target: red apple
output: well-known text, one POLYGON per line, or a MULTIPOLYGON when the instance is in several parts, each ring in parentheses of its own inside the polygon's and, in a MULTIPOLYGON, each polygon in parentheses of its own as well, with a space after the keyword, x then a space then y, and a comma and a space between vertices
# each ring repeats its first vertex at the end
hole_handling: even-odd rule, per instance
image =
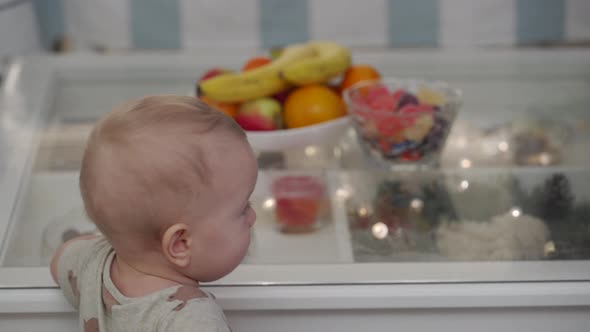
POLYGON ((203 81, 214 77, 223 74, 230 73, 233 71, 219 67, 215 67, 208 70, 200 77, 196 83, 195 88, 195 93, 196 97, 201 95, 199 89, 199 83, 203 81))
POLYGON ((279 102, 272 98, 268 97, 263 97, 243 103, 240 108, 235 118, 236 122, 245 130, 254 131, 265 131, 281 129, 282 123, 281 106, 279 102))
POLYGON ((199 82, 201 82, 210 78, 212 78, 219 75, 232 72, 231 70, 223 69, 225 68, 216 67, 210 69, 203 74, 198 81, 199 82))

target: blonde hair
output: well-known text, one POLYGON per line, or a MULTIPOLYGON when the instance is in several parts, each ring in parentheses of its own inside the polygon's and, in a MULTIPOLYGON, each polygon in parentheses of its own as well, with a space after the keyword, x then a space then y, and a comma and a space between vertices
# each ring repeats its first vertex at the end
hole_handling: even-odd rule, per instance
POLYGON ((211 171, 204 150, 204 139, 212 133, 232 135, 239 139, 246 140, 244 132, 233 120, 222 113, 212 109, 196 98, 181 96, 163 95, 147 97, 121 105, 101 120, 95 127, 90 135, 83 158, 80 175, 80 188, 87 214, 105 236, 112 242, 112 235, 117 233, 138 232, 158 241, 164 222, 178 222, 208 185, 211 171))

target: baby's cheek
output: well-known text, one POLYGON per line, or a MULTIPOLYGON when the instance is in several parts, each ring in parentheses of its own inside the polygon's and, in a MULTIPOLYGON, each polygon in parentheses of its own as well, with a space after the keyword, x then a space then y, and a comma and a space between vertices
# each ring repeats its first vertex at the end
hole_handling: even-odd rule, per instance
POLYGON ((256 218, 256 212, 252 209, 250 209, 250 211, 248 215, 247 221, 247 225, 250 227, 251 227, 255 224, 256 218))
POLYGON ((239 252, 239 260, 241 261, 246 254, 250 245, 251 239, 251 229, 248 229, 248 231, 244 233, 243 238, 239 240, 240 246, 238 250, 239 252))

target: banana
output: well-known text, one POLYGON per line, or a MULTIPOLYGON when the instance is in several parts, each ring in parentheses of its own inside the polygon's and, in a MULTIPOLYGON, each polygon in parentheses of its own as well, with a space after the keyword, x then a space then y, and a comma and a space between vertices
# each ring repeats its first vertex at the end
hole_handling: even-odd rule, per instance
POLYGON ((232 73, 219 75, 204 81, 199 84, 199 94, 206 96, 214 100, 222 102, 238 102, 271 95, 283 91, 292 85, 280 76, 281 70, 287 65, 315 55, 314 50, 309 44, 295 44, 285 48, 276 60, 266 65, 241 73, 232 73))
POLYGON ((349 66, 351 62, 350 51, 345 47, 337 43, 322 41, 309 42, 309 46, 315 51, 315 56, 302 59, 287 64, 281 71, 281 76, 287 81, 296 85, 301 85, 313 83, 321 83, 326 82, 330 79, 344 72, 349 66))

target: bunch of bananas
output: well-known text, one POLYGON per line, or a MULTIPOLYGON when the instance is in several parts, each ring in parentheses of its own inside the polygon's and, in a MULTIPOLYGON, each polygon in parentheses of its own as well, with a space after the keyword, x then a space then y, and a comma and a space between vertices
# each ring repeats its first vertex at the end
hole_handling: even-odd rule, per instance
POLYGON ((272 95, 283 91, 292 86, 303 85, 314 83, 325 83, 334 77, 343 73, 349 66, 351 62, 350 51, 345 47, 335 42, 319 41, 313 41, 308 43, 294 44, 286 47, 275 60, 267 64, 251 70, 239 73, 226 73, 201 82, 198 87, 199 94, 220 102, 239 102, 272 95))

